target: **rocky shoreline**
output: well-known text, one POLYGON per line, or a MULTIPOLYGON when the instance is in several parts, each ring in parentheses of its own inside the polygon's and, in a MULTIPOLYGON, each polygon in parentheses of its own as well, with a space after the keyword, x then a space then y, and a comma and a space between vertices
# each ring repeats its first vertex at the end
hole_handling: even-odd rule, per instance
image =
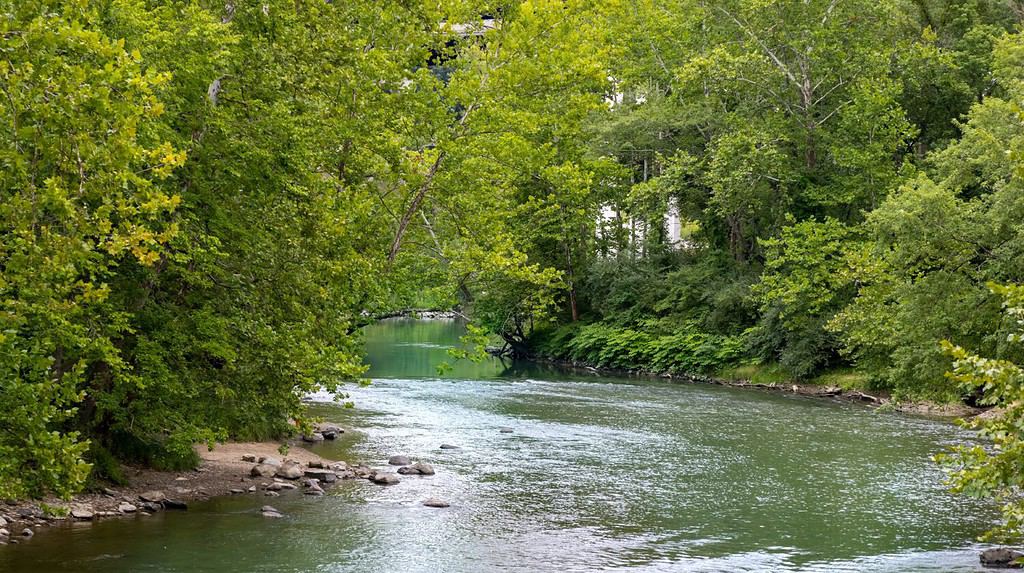
MULTIPOLYGON (((323 496, 330 486, 340 481, 362 479, 384 486, 400 483, 402 475, 434 476, 435 470, 430 464, 403 456, 392 456, 387 469, 375 469, 366 465, 325 459, 302 447, 302 443, 313 443, 333 439, 345 431, 333 425, 322 425, 313 434, 291 441, 284 456, 278 442, 230 442, 211 448, 196 446, 202 463, 193 470, 168 472, 142 468, 126 468, 130 485, 79 494, 67 501, 51 497, 42 500, 10 501, 0 505, 0 545, 23 543, 31 539, 37 530, 71 521, 88 522, 116 518, 146 516, 163 511, 185 511, 191 502, 232 495, 256 495, 273 498, 286 491, 301 490, 304 495, 323 496)), ((431 497, 422 503, 428 507, 449 507, 448 502, 431 497)), ((269 505, 260 511, 264 517, 283 517, 281 513, 269 505)))

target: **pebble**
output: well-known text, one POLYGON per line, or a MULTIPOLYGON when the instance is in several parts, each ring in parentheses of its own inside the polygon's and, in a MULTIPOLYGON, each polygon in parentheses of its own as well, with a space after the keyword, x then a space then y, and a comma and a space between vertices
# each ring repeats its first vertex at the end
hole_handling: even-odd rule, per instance
POLYGON ((439 508, 445 508, 450 507, 449 503, 443 500, 436 498, 429 498, 421 503, 426 507, 439 508))

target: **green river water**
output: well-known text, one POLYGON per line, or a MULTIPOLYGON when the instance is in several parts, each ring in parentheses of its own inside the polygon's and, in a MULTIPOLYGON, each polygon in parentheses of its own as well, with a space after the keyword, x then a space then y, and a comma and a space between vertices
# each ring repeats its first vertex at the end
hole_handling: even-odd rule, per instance
POLYGON ((350 390, 355 409, 344 409, 319 396, 315 410, 350 430, 337 441, 315 448, 324 456, 382 466, 390 455, 404 454, 433 463, 437 476, 404 478, 400 484, 384 488, 362 480, 338 483, 323 498, 238 496, 191 504, 189 511, 63 525, 39 532, 30 542, 0 548, 0 571, 35 572, 513 572, 666 571, 671 572, 800 571, 976 571, 978 546, 973 541, 997 516, 991 507, 946 494, 928 457, 964 435, 946 422, 877 412, 855 405, 755 391, 662 381, 573 375, 535 366, 461 363, 440 379, 435 370, 461 332, 456 322, 395 319, 368 328, 367 347, 373 385, 350 390), (287 515, 283 520, 262 519, 257 509, 268 502, 287 515), (426 497, 441 497, 453 505, 445 510, 420 506, 426 497), (439 450, 442 442, 461 446, 461 450, 439 450))

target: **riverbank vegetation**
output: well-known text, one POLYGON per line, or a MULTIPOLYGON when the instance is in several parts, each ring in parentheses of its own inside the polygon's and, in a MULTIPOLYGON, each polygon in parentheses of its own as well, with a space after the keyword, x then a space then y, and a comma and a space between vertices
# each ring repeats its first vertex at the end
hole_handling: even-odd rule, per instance
POLYGON ((511 351, 619 368, 682 373, 745 372, 787 380, 823 380, 890 391, 898 397, 972 401, 992 398, 943 376, 962 360, 941 347, 945 339, 971 353, 1019 363, 1023 357, 989 283, 1009 284, 1024 276, 1021 99, 1024 95, 1022 8, 1011 0, 788 2, 658 0, 477 2, 206 2, 5 0, 0 21, 0 194, 0 497, 72 493, 93 477, 116 478, 118 460, 171 468, 193 464, 195 441, 279 436, 306 422, 300 397, 318 387, 339 392, 362 373, 358 327, 375 314, 414 306, 460 307, 511 351))

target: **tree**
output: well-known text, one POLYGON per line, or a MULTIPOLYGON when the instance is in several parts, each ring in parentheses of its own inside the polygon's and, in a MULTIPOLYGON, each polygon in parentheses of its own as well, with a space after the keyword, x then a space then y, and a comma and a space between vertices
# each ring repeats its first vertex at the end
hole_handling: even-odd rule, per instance
MULTIPOLYGON (((1024 400, 1024 372, 1018 364, 1007 360, 984 358, 946 340, 942 345, 952 359, 952 368, 948 376, 969 392, 981 392, 981 404, 997 407, 995 416, 976 417, 962 424, 977 431, 980 438, 990 442, 986 444, 960 445, 934 458, 948 470, 948 483, 954 492, 976 497, 993 499, 1002 505, 1003 523, 988 532, 986 538, 1017 542, 1024 534, 1024 497, 1020 496, 1024 471, 1024 400)), ((1000 286, 991 285, 992 291, 1003 298, 1005 316, 1011 324, 1011 332, 1004 337, 1007 343, 1018 345, 1024 341, 1024 287, 1017 285, 1000 286)))

